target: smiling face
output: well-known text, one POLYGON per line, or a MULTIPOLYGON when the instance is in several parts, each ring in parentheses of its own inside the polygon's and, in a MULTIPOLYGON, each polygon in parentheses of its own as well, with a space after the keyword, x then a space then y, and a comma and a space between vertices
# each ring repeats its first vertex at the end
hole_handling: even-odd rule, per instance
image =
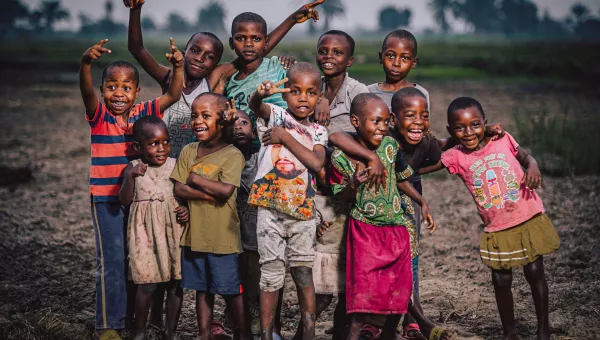
POLYGON ((159 166, 165 163, 169 155, 171 147, 170 146, 170 140, 167 128, 164 124, 145 124, 140 137, 134 142, 134 149, 140 153, 144 163, 155 166, 159 166))
POLYGON ((416 67, 419 58, 413 54, 414 48, 409 40, 395 37, 389 37, 383 49, 379 54, 380 63, 382 64, 386 75, 387 81, 392 82, 397 82, 405 79, 412 68, 416 67))
POLYGON ((351 119, 352 123, 356 129, 358 134, 365 146, 371 149, 376 149, 381 143, 388 132, 391 118, 388 107, 383 101, 377 100, 370 100, 359 110, 362 111, 351 115, 351 119))
POLYGON ((121 115, 128 112, 134 104, 139 94, 139 90, 134 71, 125 67, 112 67, 106 71, 106 75, 103 83, 101 86, 101 91, 105 105, 110 112, 115 115, 121 115))
POLYGON ((293 72, 292 74, 288 73, 289 80, 286 85, 291 91, 283 94, 283 98, 288 105, 288 110, 299 120, 305 119, 307 117, 315 110, 316 105, 320 102, 322 95, 320 89, 321 82, 318 74, 298 72, 293 72))
POLYGON ((414 96, 403 98, 401 110, 393 113, 396 133, 399 134, 406 143, 413 145, 420 143, 424 135, 429 129, 429 112, 426 99, 420 96, 414 96))
POLYGON ((346 72, 347 68, 352 66, 354 58, 351 54, 350 46, 348 41, 344 37, 336 35, 325 35, 318 41, 317 52, 317 64, 323 74, 327 77, 341 74, 346 72))
POLYGON ((209 96, 203 96, 195 99, 192 105, 191 124, 192 129, 198 141, 204 143, 208 143, 212 141, 220 140, 222 137, 223 131, 221 123, 222 121, 222 112, 216 98, 209 96))
POLYGON ((233 135, 234 145, 237 147, 244 147, 249 146, 252 142, 255 136, 252 128, 252 124, 250 119, 246 113, 240 110, 237 111, 238 117, 239 118, 235 121, 233 129, 233 135))
POLYGON ((487 122, 477 107, 469 107, 464 109, 458 109, 452 113, 447 129, 450 135, 456 139, 459 143, 469 150, 478 150, 487 144, 488 139, 485 135, 485 128, 487 122))
POLYGON ((192 78, 202 79, 207 77, 218 64, 222 55, 222 47, 219 47, 213 39, 204 34, 198 33, 193 36, 188 45, 184 55, 185 57, 185 67, 186 75, 192 78))
POLYGON ((266 48, 268 43, 263 29, 262 24, 254 22, 244 22, 236 25, 236 30, 230 39, 230 47, 235 50, 236 55, 241 58, 246 62, 249 63, 263 57, 265 48, 266 48))

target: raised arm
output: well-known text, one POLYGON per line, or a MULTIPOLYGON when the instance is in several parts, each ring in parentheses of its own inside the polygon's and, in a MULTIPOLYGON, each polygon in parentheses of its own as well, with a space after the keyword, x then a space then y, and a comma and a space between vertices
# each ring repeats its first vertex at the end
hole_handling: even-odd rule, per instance
POLYGON ((519 148, 516 157, 519 162, 524 169, 525 167, 525 176, 523 180, 525 184, 527 189, 533 190, 541 187, 542 179, 541 173, 537 161, 531 155, 520 147, 519 148))
POLYGON ((209 195, 199 190, 193 188, 188 185, 182 183, 175 180, 174 191, 175 195, 179 198, 189 201, 198 200, 207 201, 212 203, 221 204, 216 199, 209 195))
POLYGON ((109 40, 107 38, 102 40, 85 51, 82 57, 80 68, 80 89, 86 112, 88 119, 93 119, 98 105, 98 100, 94 89, 91 71, 91 64, 93 60, 97 60, 99 58, 105 53, 110 53, 112 51, 102 46, 109 40))
POLYGON ((192 188, 200 191, 214 198, 218 201, 223 203, 227 201, 234 192, 236 187, 234 185, 226 183, 219 181, 214 181, 206 179, 194 173, 190 173, 190 175, 188 176, 186 184, 192 188))
POLYGON ((313 8, 325 2, 325 0, 317 0, 315 1, 304 5, 294 12, 288 17, 268 35, 268 43, 265 52, 266 56, 283 38, 291 29, 295 24, 304 22, 312 18, 315 23, 319 18, 319 13, 313 8))
POLYGON ((181 99, 181 93, 182 95, 184 71, 183 69, 184 59, 183 55, 174 44, 173 38, 170 38, 170 53, 166 53, 166 58, 173 66, 173 75, 169 83, 169 87, 165 94, 162 95, 159 100, 160 110, 162 112, 181 99))
POLYGON ((286 93, 291 90, 288 88, 278 88, 289 80, 287 77, 274 84, 270 81, 267 80, 258 86, 256 92, 253 94, 248 103, 249 107, 258 117, 264 119, 267 123, 269 121, 271 112, 269 105, 263 102, 263 99, 272 95, 279 93, 286 93))
POLYGON ((146 0, 124 0, 125 6, 130 8, 129 24, 128 31, 128 49, 129 51, 148 74, 160 84, 161 88, 165 89, 168 85, 168 80, 169 68, 159 64, 145 48, 143 43, 143 39, 141 27, 141 8, 145 1, 146 0))
POLYGON ((276 144, 280 144, 286 147, 306 168, 315 173, 319 173, 323 168, 326 162, 326 149, 321 145, 315 145, 312 150, 308 149, 287 132, 284 128, 278 127, 274 127, 266 131, 263 136, 262 141, 265 145, 276 144))

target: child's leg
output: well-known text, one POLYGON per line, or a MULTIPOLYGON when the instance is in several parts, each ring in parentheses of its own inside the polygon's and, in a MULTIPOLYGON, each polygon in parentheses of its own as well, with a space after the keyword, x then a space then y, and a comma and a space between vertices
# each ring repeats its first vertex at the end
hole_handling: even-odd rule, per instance
POLYGON ((346 334, 347 324, 346 307, 345 309, 346 303, 346 295, 341 292, 338 296, 338 302, 336 308, 334 312, 334 318, 333 322, 334 330, 333 340, 342 340, 346 334))
POLYGON ((548 318, 548 288, 545 276, 543 262, 543 258, 539 257, 536 261, 525 266, 524 271, 525 276, 531 287, 536 313, 538 323, 537 330, 538 339, 550 340, 550 332, 548 318))
POLYGON ((150 324, 163 329, 163 306, 165 299, 165 284, 163 283, 158 284, 154 293, 151 305, 150 318, 150 324))
MULTIPOLYGON (((333 295, 332 295, 315 294, 316 298, 316 305, 315 320, 319 317, 322 312, 327 308, 333 299, 333 295)), ((303 335, 303 325, 301 322, 298 326, 296 333, 292 339, 297 340, 302 339, 303 335)), ((334 317, 334 321, 335 323, 335 319, 334 317)))
POLYGON ((196 310, 199 334, 197 340, 209 340, 211 335, 211 326, 213 314, 214 300, 214 294, 208 292, 202 291, 196 291, 196 310))
MULTIPOLYGON (((166 284, 167 299, 166 300, 166 319, 164 333, 164 340, 172 340, 175 336, 178 322, 182 306, 183 296, 183 291, 179 280, 172 280, 166 284)), ((164 289, 161 292, 157 289, 156 293, 163 293, 164 289)), ((162 314, 161 316, 161 322, 162 320, 162 314)), ((156 302, 155 298, 154 302, 156 302)))
POLYGON ((244 250, 244 252, 240 254, 240 259, 244 291, 243 292, 245 309, 247 317, 252 333, 257 335, 260 334, 260 322, 258 310, 259 308, 259 299, 260 289, 259 285, 260 279, 260 273, 259 256, 257 251, 244 250))
POLYGON ((156 284, 141 284, 137 286, 137 291, 135 297, 135 336, 133 340, 144 339, 144 333, 146 328, 146 324, 152 296, 156 288, 156 284))
POLYGON ((498 308, 503 328, 503 335, 502 339, 518 339, 518 335, 516 330, 514 316, 514 305, 511 287, 512 283, 512 270, 496 270, 492 269, 492 280, 494 287, 495 295, 498 308))
POLYGON ((239 331, 239 340, 248 340, 252 339, 252 335, 250 331, 245 312, 244 307, 243 294, 238 294, 236 295, 225 295, 223 296, 226 302, 227 307, 231 312, 234 319, 235 324, 239 331))
POLYGON ((116 202, 95 202, 91 201, 91 210, 96 246, 96 315, 95 330, 124 329, 127 310, 127 296, 125 230, 127 223, 127 213, 125 208, 116 202))
POLYGON ((387 315, 386 319, 380 338, 383 340, 391 340, 395 339, 396 335, 396 330, 402 316, 401 314, 390 314, 392 315, 387 315))
POLYGON ((315 313, 316 309, 315 304, 315 295, 312 274, 312 268, 304 266, 297 266, 290 269, 293 279, 296 285, 301 314, 302 330, 302 339, 305 340, 314 339, 315 333, 315 321, 316 317, 315 313))
POLYGON ((349 314, 350 323, 349 323, 347 340, 358 340, 360 335, 360 332, 362 328, 365 324, 365 315, 363 314, 358 313, 354 313, 350 315, 349 314))

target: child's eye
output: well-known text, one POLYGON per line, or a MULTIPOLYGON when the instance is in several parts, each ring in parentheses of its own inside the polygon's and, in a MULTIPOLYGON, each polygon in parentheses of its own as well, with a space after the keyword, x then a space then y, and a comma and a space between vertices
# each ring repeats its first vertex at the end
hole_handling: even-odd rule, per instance
POLYGON ((327 51, 323 49, 319 50, 318 49, 318 54, 321 55, 326 55, 327 53, 327 51))
POLYGON ((317 94, 316 93, 315 91, 309 91, 309 95, 313 96, 317 94))
POLYGON ((192 47, 191 52, 196 53, 200 52, 197 50, 199 49, 194 48, 193 49, 192 47))
POLYGON ((124 90, 126 91, 130 91, 131 89, 131 88, 126 86, 125 88, 124 86, 124 90))
POLYGON ((297 90, 291 90, 290 92, 294 94, 299 94, 299 91, 297 90))
POLYGON ((395 55, 393 54, 389 54, 386 56, 390 59, 395 59, 395 55))
POLYGON ((254 37, 253 40, 253 41, 258 42, 262 40, 262 39, 258 37, 254 37))
POLYGON ((406 56, 403 56, 402 59, 406 61, 406 60, 410 60, 410 57, 406 56))
POLYGON ((206 58, 211 60, 215 59, 214 55, 210 54, 209 53, 206 57, 206 58))
POLYGON ((205 119, 207 119, 211 116, 204 114, 201 116, 205 119))
POLYGON ((243 37, 236 37, 235 40, 240 41, 240 42, 244 40, 243 37))
POLYGON ((168 139, 164 141, 165 146, 166 145, 170 144, 170 140, 168 139))
POLYGON ((334 51, 334 54, 337 55, 341 55, 344 53, 341 51, 334 51))
POLYGON ((156 143, 155 141, 151 143, 150 146, 154 146, 153 147, 157 146, 157 141, 156 143))

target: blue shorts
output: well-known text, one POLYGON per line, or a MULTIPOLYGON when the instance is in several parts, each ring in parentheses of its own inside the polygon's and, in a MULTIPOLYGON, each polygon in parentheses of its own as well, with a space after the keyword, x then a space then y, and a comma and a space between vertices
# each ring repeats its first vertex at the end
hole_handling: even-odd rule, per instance
POLYGON ((236 295, 242 293, 242 284, 238 254, 225 254, 225 255, 192 251, 190 247, 182 247, 182 254, 181 258, 182 268, 182 274, 181 287, 198 291, 209 292, 213 294, 226 295, 236 295))

